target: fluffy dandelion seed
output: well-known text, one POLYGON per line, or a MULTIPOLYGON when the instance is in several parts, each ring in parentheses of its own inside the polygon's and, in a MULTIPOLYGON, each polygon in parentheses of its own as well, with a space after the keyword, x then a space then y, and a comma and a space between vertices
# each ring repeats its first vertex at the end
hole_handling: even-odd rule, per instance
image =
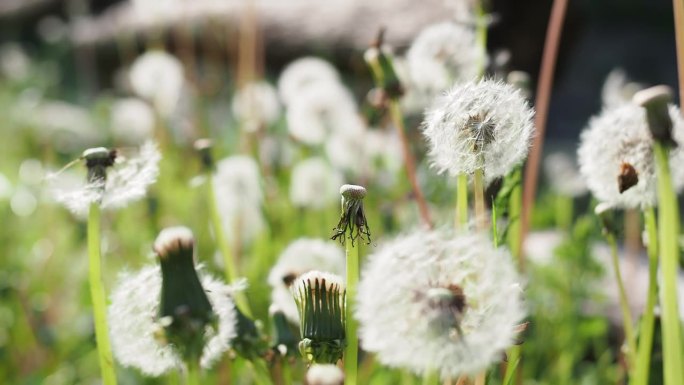
POLYGON ((587 191, 587 187, 583 178, 579 173, 579 169, 573 160, 566 153, 557 152, 546 157, 544 164, 544 169, 547 177, 553 190, 558 193, 570 197, 578 197, 584 195, 587 191))
POLYGON ((276 90, 267 82, 261 81, 247 84, 240 89, 233 98, 232 107, 233 112, 238 120, 242 122, 242 128, 248 132, 255 132, 264 127, 275 122, 280 117, 280 105, 276 90))
MULTIPOLYGON (((600 201, 619 208, 643 208, 655 205, 657 198, 656 172, 652 149, 653 141, 647 122, 646 110, 634 104, 626 104, 619 107, 605 110, 597 116, 593 117, 581 135, 578 157, 580 171, 593 195, 600 201)), ((670 163, 676 190, 680 190, 684 184, 684 151, 681 146, 670 150, 670 163)), ((672 136, 677 143, 684 143, 684 121, 678 108, 669 105, 669 114, 672 121, 672 136)))
POLYGON ((336 69, 328 62, 322 59, 314 57, 305 57, 296 60, 289 64, 284 70, 280 76, 278 83, 278 91, 284 104, 288 105, 299 97, 304 90, 313 85, 322 84, 337 84, 339 81, 339 75, 336 69))
POLYGON ((302 143, 310 145, 321 145, 331 133, 339 133, 350 135, 362 133, 364 129, 364 125, 358 114, 356 103, 352 95, 343 85, 336 83, 317 83, 310 86, 301 92, 295 100, 288 104, 286 114, 288 130, 291 136, 302 143))
POLYGON ((181 94, 185 80, 182 65, 178 59, 168 53, 161 51, 149 51, 137 58, 130 68, 129 77, 130 83, 133 90, 137 95, 151 102, 162 116, 168 116, 174 112, 181 98, 181 94))
POLYGON ((277 262, 268 275, 268 281, 272 288, 272 302, 284 313, 288 320, 294 323, 299 323, 299 315, 290 288, 299 276, 313 270, 324 271, 343 276, 345 272, 345 257, 342 249, 334 242, 317 239, 303 238, 290 243, 280 255, 277 262))
POLYGON ((314 364, 307 370, 305 385, 344 385, 344 373, 340 368, 332 364, 314 364))
POLYGON ((534 128, 532 120, 533 111, 519 91, 507 84, 490 80, 482 80, 457 85, 435 101, 427 113, 423 125, 423 132, 429 143, 429 153, 434 167, 440 172, 448 172, 454 176, 464 173, 469 174, 480 168, 484 169, 485 177, 489 180, 505 175, 526 157, 534 128))
POLYGON ((407 54, 407 60, 412 84, 419 89, 435 95, 451 86, 455 83, 469 80, 478 76, 485 59, 485 54, 477 42, 474 29, 465 25, 447 22, 430 25, 423 30, 413 42, 407 54))
POLYGON ((110 124, 112 133, 116 142, 131 145, 137 145, 144 142, 153 136, 155 124, 155 114, 151 107, 145 102, 136 98, 125 98, 117 101, 111 106, 110 124))
POLYGON ((415 233, 395 239, 369 257, 369 261, 362 273, 357 298, 356 316, 360 324, 360 339, 365 350, 376 353, 379 361, 390 366, 407 368, 419 374, 437 371, 444 378, 455 378, 461 375, 478 373, 500 359, 502 352, 513 344, 517 336, 516 327, 525 315, 519 280, 508 251, 493 248, 490 241, 483 236, 470 234, 456 235, 439 231, 415 233))
POLYGON ((344 347, 345 329, 345 286, 341 277, 331 274, 318 271, 311 271, 297 278, 291 289, 300 314, 300 333, 302 340, 299 345, 300 352, 310 363, 326 363, 335 364, 342 356, 344 347))
POLYGON ((369 245, 371 241, 371 236, 364 210, 363 199, 366 194, 366 189, 362 186, 346 184, 339 189, 342 196, 342 213, 337 226, 333 229, 334 233, 331 239, 338 240, 343 245, 347 237, 351 238, 352 246, 357 238, 365 239, 369 245))
POLYGON ((321 209, 337 201, 338 193, 338 188, 342 183, 342 176, 329 165, 324 159, 316 157, 304 160, 296 164, 292 170, 290 188, 290 199, 295 206, 316 209, 321 209))
MULTIPOLYGON (((155 142, 147 142, 141 147, 138 155, 129 159, 124 159, 118 155, 116 151, 103 148, 98 148, 86 150, 81 157, 85 160, 88 171, 87 184, 74 188, 55 187, 60 183, 53 183, 53 192, 56 201, 64 205, 75 215, 81 217, 86 214, 91 203, 98 202, 103 209, 118 209, 145 196, 147 187, 156 181, 159 171, 158 163, 162 159, 155 142)), ((59 179, 59 176, 51 176, 50 179, 59 179)))

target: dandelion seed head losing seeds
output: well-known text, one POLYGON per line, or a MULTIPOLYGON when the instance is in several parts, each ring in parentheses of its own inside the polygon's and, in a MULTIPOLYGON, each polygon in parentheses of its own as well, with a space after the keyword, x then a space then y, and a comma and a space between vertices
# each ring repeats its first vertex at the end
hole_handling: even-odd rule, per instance
POLYGON ((286 118, 288 131, 293 138, 305 144, 312 145, 321 145, 331 133, 341 133, 352 135, 363 132, 364 125, 358 114, 356 103, 350 92, 342 85, 338 83, 316 83, 306 88, 292 101, 287 105, 286 118))
POLYGON ((338 187, 342 182, 342 176, 327 163, 323 158, 316 157, 303 160, 296 164, 292 170, 290 186, 290 200, 295 206, 316 209, 322 209, 334 202, 338 199, 337 193, 338 187))
POLYGON ((514 267, 511 255, 503 249, 495 249, 486 237, 473 234, 453 234, 441 231, 411 233, 391 241, 371 256, 361 275, 355 312, 360 325, 359 335, 364 350, 375 353, 379 361, 390 366, 407 368, 420 375, 435 370, 444 378, 455 378, 461 375, 478 373, 499 360, 502 352, 513 344, 517 336, 516 327, 525 315, 520 286, 520 279, 514 267))
POLYGON ((608 109, 618 107, 626 104, 630 104, 633 96, 636 92, 643 88, 642 84, 637 83, 630 81, 625 71, 620 68, 614 68, 607 76, 603 84, 601 94, 603 108, 608 109))
MULTIPOLYGON (((581 135, 578 156, 580 171, 593 195, 599 200, 617 208, 643 208, 655 205, 657 198, 657 185, 656 172, 652 149, 653 141, 647 122, 645 109, 634 104, 626 104, 619 107, 605 110, 591 119, 581 135)), ((670 151, 670 162, 675 190, 679 191, 684 184, 684 152, 680 146, 670 151)), ((672 121, 672 136, 677 143, 684 143, 684 121, 677 107, 670 105, 669 114, 672 121)))
POLYGON ((440 173, 447 172, 453 176, 463 173, 471 174, 479 168, 483 168, 487 181, 505 175, 515 166, 523 161, 527 154, 534 129, 532 120, 534 113, 521 93, 512 86, 494 80, 482 80, 457 85, 435 101, 426 114, 423 124, 423 133, 429 144, 429 153, 432 164, 440 173))
POLYGON ((272 288, 272 301, 285 315, 293 323, 299 324, 299 314, 290 289, 291 286, 299 276, 313 270, 324 271, 342 276, 345 274, 345 258, 343 250, 335 242, 318 239, 303 238, 290 243, 285 250, 281 252, 277 262, 270 271, 268 278, 269 284, 272 288))
POLYGON ((295 60, 291 63, 283 70, 278 81, 278 91, 282 102, 286 105, 299 98, 302 92, 312 85, 322 84, 334 84, 338 83, 340 79, 337 70, 328 62, 322 59, 315 57, 306 57, 295 60))
MULTIPOLYGON (((108 311, 108 318, 113 352, 117 361, 123 366, 136 368, 146 375, 157 376, 182 367, 184 361, 173 348, 163 340, 163 322, 159 319, 160 293, 162 284, 161 271, 158 266, 148 266, 135 273, 126 273, 121 275, 110 297, 111 301, 108 311)), ((205 334, 206 341, 201 358, 201 367, 210 368, 230 347, 230 342, 237 336, 236 327, 237 317, 234 303, 232 299, 235 289, 207 274, 200 268, 199 273, 201 282, 211 303, 214 312, 218 318, 218 328, 207 327, 205 334)))
POLYGON ((332 240, 338 240, 341 244, 345 243, 347 238, 351 239, 352 246, 357 239, 365 240, 369 245, 371 242, 371 235, 364 209, 363 200, 366 194, 366 190, 363 186, 344 184, 340 189, 342 211, 339 222, 333 230, 332 240))
POLYGON ((241 123, 241 128, 248 132, 255 132, 265 126, 272 124, 279 118, 281 109, 277 94, 275 88, 265 81, 250 82, 238 90, 233 99, 232 104, 232 110, 236 117, 241 123))
POLYGON ((129 145, 138 145, 153 137, 155 122, 155 114, 151 107, 144 101, 136 98, 125 98, 118 100, 112 104, 110 116, 110 125, 112 134, 117 143, 129 145))
POLYGON ((181 62, 174 56, 162 51, 149 51, 138 57, 131 66, 129 73, 129 78, 132 89, 139 96, 151 102, 162 116, 168 116, 175 110, 180 99, 184 83, 184 72, 181 62))
POLYGON ((477 45, 475 31, 471 27, 450 22, 444 22, 429 26, 423 30, 413 42, 406 56, 413 85, 422 90, 427 91, 434 95, 446 89, 455 83, 469 80, 479 75, 481 67, 485 64, 485 54, 478 43, 477 45))
MULTIPOLYGON (((66 187, 57 182, 53 183, 52 180, 59 180, 58 174, 48 178, 55 200, 62 204, 78 217, 84 217, 91 203, 98 203, 102 209, 119 209, 134 201, 138 200, 145 196, 147 187, 156 181, 159 171, 159 163, 161 155, 155 142, 148 141, 141 147, 137 156, 129 158, 119 157, 111 159, 112 163, 106 166, 106 178, 96 178, 88 181, 79 186, 66 187)), ((89 158, 102 153, 105 157, 113 154, 110 150, 103 148, 96 148, 85 151, 83 155, 90 173, 92 169, 88 167, 89 158)))
POLYGON ((552 188, 555 192, 568 197, 578 197, 584 195, 588 190, 585 182, 583 178, 579 173, 579 168, 571 157, 564 153, 560 152, 556 152, 551 154, 545 158, 544 165, 545 174, 552 188))
POLYGON ((306 374, 306 385, 344 385, 344 372, 337 366, 333 364, 313 364, 308 370, 306 374))

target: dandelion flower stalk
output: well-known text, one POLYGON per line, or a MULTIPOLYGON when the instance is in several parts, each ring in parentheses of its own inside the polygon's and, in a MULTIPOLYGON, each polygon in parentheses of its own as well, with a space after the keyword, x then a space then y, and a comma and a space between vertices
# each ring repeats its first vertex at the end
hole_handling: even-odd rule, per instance
POLYGON ((641 321, 639 335, 639 343, 637 352, 636 363, 633 373, 630 379, 630 385, 647 385, 649 376, 654 330, 655 316, 654 312, 657 301, 657 282, 658 260, 658 236, 655 213, 653 208, 649 207, 644 210, 644 220, 648 238, 649 275, 649 279, 647 299, 645 311, 641 321))
MULTIPOLYGON (((195 142, 195 149, 200 153, 202 164, 206 174, 207 182, 206 191, 209 208, 209 213, 217 244, 223 257, 225 273, 226 278, 230 284, 237 282, 238 276, 238 269, 234 254, 226 238, 218 208, 216 195, 214 187, 213 172, 215 165, 213 157, 211 153, 212 147, 212 142, 208 139, 200 139, 195 142)), ((247 299, 244 292, 240 291, 235 293, 235 301, 240 310, 247 316, 251 318, 251 310, 247 299)))
POLYGON ((646 116, 653 140, 653 147, 657 177, 657 189, 659 209, 658 222, 658 248, 661 254, 661 269, 663 276, 663 284, 661 292, 663 315, 662 333, 664 360, 664 384, 669 385, 680 384, 684 379, 684 375, 681 327, 678 308, 677 284, 679 268, 679 247, 678 240, 680 233, 680 224, 678 202, 673 186, 673 181, 670 166, 670 148, 678 146, 672 137, 673 122, 668 111, 668 103, 672 98, 671 90, 667 87, 659 86, 641 91, 634 95, 634 101, 646 109, 646 116))
MULTIPOLYGON (((117 383, 112 354, 106 315, 106 295, 102 280, 100 230, 100 218, 101 210, 98 202, 92 202, 89 207, 87 231, 87 235, 89 262, 89 280, 95 327, 96 342, 103 383, 105 385, 113 385, 117 383)), ((83 157, 85 158, 88 169, 88 183, 94 183, 98 185, 106 179, 106 168, 113 165, 113 155, 109 150, 102 148, 96 148, 85 151, 83 157)))
POLYGON ((456 228, 466 228, 468 221, 468 176, 464 173, 460 173, 457 178, 456 212, 455 221, 456 228))

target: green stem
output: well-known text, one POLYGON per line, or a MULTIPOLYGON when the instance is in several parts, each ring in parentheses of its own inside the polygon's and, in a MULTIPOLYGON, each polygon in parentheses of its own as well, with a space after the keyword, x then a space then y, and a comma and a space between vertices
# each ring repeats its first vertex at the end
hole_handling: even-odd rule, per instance
POLYGON ((466 229, 468 222, 468 177, 466 173, 462 173, 458 175, 457 184, 456 206, 455 227, 457 228, 466 229))
POLYGON ((635 363, 636 345, 631 314, 622 277, 620 270, 617 246, 617 242, 614 235, 607 235, 607 240, 610 246, 611 252, 611 257, 616 280, 618 285, 619 300, 622 313, 623 325, 627 347, 627 351, 626 355, 628 363, 628 368, 632 368, 635 363))
POLYGON ((273 383, 271 377, 270 372, 264 361, 258 358, 256 358, 248 363, 250 364, 254 372, 255 383, 259 385, 272 385, 273 383))
POLYGON ((680 224, 678 203, 673 188, 669 165, 668 148, 656 141, 654 145, 654 154, 657 167, 659 212, 658 219, 658 245, 661 255, 661 270, 663 277, 663 286, 661 291, 663 316, 662 325, 662 335, 664 359, 664 373, 665 385, 684 384, 684 360, 682 352, 682 343, 678 308, 677 287, 679 264, 679 246, 678 241, 680 224))
POLYGON ((100 233, 100 208, 98 203, 91 203, 89 210, 87 235, 89 262, 89 276, 91 297, 93 309, 95 328, 96 342, 103 382, 104 385, 114 385, 117 383, 108 331, 106 312, 106 296, 102 280, 100 233))
POLYGON ((292 376, 292 372, 290 363, 287 358, 283 357, 281 361, 281 371, 282 381, 283 385, 292 385, 293 383, 292 376))
POLYGON ((187 363, 186 385, 201 385, 200 376, 200 369, 198 361, 192 361, 187 363))
MULTIPOLYGON (((507 239, 508 246, 511 251, 514 258, 520 263, 521 246, 520 244, 521 240, 520 233, 521 229, 520 216, 522 209, 522 186, 518 183, 511 192, 508 204, 509 220, 507 239)), ((508 351, 508 365, 507 363, 503 383, 505 385, 512 384, 515 374, 519 366, 522 355, 521 345, 514 345, 508 351)), ((520 173, 520 170, 515 171, 520 173)))
POLYGON ((475 216, 476 228, 479 230, 485 230, 487 221, 486 216, 486 207, 484 195, 484 175, 482 167, 475 170, 473 181, 473 192, 474 200, 475 216))
POLYGON ((435 384, 439 385, 440 383, 439 375, 437 370, 429 370, 424 374, 423 378, 422 385, 435 385, 435 384))
POLYGON ((508 362, 506 366, 506 370, 502 385, 509 385, 513 384, 514 375, 517 371, 518 366, 521 358, 521 350, 519 344, 509 349, 508 358, 508 362))
MULTIPOLYGON (((209 213, 216 241, 223 257, 226 280, 232 284, 236 282, 238 278, 238 270, 234 255, 225 235, 221 218, 218 209, 217 200, 214 187, 213 177, 211 173, 207 173, 207 184, 206 188, 207 198, 207 202, 209 206, 209 213)), ((239 308, 247 317, 252 318, 252 313, 244 291, 239 290, 235 292, 234 297, 236 304, 239 308)))
POLYGON ((644 210, 644 218, 648 239, 649 273, 649 282, 647 300, 645 312, 641 321, 639 336, 639 340, 636 363, 633 374, 630 379, 630 385, 647 385, 648 383, 654 332, 654 324, 655 320, 654 311, 657 301, 657 280, 658 258, 658 245, 656 219, 654 209, 650 207, 644 210))
POLYGON ((559 228, 565 230, 569 230, 572 224, 573 214, 573 199, 574 198, 562 195, 557 195, 555 199, 556 223, 559 228))
POLYGON ((357 385, 358 348, 357 324, 353 315, 353 310, 355 306, 355 301, 359 276, 359 244, 352 241, 351 237, 347 237, 345 241, 346 255, 346 294, 345 317, 345 335, 346 343, 344 357, 345 385, 357 385))

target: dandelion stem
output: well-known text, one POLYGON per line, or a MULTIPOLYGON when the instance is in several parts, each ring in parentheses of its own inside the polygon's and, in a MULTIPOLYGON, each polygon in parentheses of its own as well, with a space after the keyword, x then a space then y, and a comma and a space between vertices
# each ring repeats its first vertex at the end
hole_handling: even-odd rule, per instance
POLYGON ((684 110, 684 1, 680 0, 673 0, 674 17, 675 27, 675 34, 676 48, 678 71, 679 92, 680 100, 680 105, 684 110))
POLYGON ((628 368, 632 368, 635 363, 636 345, 633 327, 633 323, 628 301, 619 265, 619 260, 617 246, 617 242, 613 234, 607 234, 607 240, 610 246, 613 268, 618 287, 619 300, 622 313, 624 334, 627 346, 627 351, 626 355, 628 363, 628 368))
POLYGON ((654 322, 655 320, 654 311, 657 300, 657 280, 658 258, 658 245, 656 219, 653 207, 650 207, 644 210, 644 218, 648 239, 649 273, 649 282, 646 306, 644 314, 641 321, 639 336, 639 340, 636 363, 633 373, 630 379, 630 385, 647 385, 648 383, 654 332, 654 322))
POLYGON ((457 185, 456 206, 455 227, 464 229, 467 227, 468 219, 468 176, 464 173, 458 174, 457 185))
POLYGON ((192 360, 187 363, 186 385, 201 385, 200 378, 200 371, 199 362, 195 360, 192 360))
POLYGON ((474 200, 475 216, 476 228, 482 231, 486 230, 487 223, 486 212, 486 205, 484 195, 484 174, 483 169, 479 168, 475 170, 473 181, 473 192, 474 200))
MULTIPOLYGON (((518 183, 513 189, 510 196, 508 204, 509 212, 509 221, 507 238, 507 242, 513 256, 520 262, 520 258, 521 250, 520 243, 522 239, 520 235, 521 228, 520 217, 522 206, 522 186, 518 183)), ((508 362, 506 366, 506 371, 504 377, 503 384, 508 385, 513 383, 514 376, 518 369, 522 358, 522 351, 520 345, 514 345, 508 351, 508 362)), ((515 172, 520 172, 520 169, 515 172)))
POLYGON ((87 236, 88 243, 89 265, 89 276, 91 297, 93 308, 96 342, 103 383, 105 385, 114 385, 117 383, 109 337, 106 314, 106 296, 102 281, 101 260, 100 229, 100 208, 98 203, 91 203, 89 210, 87 236))
POLYGON ((436 370, 429 370, 424 374, 422 382, 422 385, 433 385, 438 384, 440 383, 439 378, 438 371, 436 370))
POLYGON ((482 372, 476 376, 475 380, 474 385, 485 385, 486 383, 486 371, 484 371, 482 372))
MULTIPOLYGON (((212 225, 216 241, 223 257, 226 280, 233 285, 238 279, 238 270, 234 255, 226 238, 221 218, 218 209, 212 173, 207 171, 207 182, 206 191, 212 225)), ((234 296, 236 304, 243 313, 248 317, 252 317, 251 310, 247 298, 243 291, 240 290, 235 292, 234 296)))
POLYGON ((269 385, 273 384, 270 374, 269 370, 264 361, 256 357, 254 360, 248 361, 254 372, 254 379, 256 384, 261 385, 269 385))
POLYGON ((400 108, 399 101, 395 98, 391 98, 389 106, 391 118, 394 123, 402 145, 402 152, 408 179, 417 203, 421 217, 425 225, 431 228, 432 224, 427 204, 425 198, 421 189, 417 182, 415 162, 413 155, 411 152, 405 132, 405 124, 403 115, 400 108))
POLYGON ((680 227, 678 202, 673 188, 669 165, 669 152, 666 145, 656 140, 654 144, 654 152, 657 169, 659 210, 658 215, 658 247, 661 254, 661 269, 663 276, 663 286, 661 291, 663 312, 662 333, 664 360, 664 380, 665 385, 681 384, 684 380, 684 372, 680 324, 678 308, 677 287, 679 264, 679 247, 678 240, 680 227))
MULTIPOLYGON (((521 221, 521 231, 520 235, 523 240, 528 230, 531 215, 533 211, 538 179, 539 166, 541 159, 545 128, 550 100, 557 55, 565 13, 567 6, 568 0, 554 0, 548 26, 542 60, 539 80, 537 89, 535 106, 536 110, 535 121, 536 132, 524 173, 523 206, 521 221)), ((524 268, 524 256, 520 253, 521 268, 524 268)), ((519 248, 525 242, 520 241, 519 248)))
POLYGON ((281 360, 281 371, 282 381, 283 385, 292 385, 293 383, 292 376, 292 372, 290 364, 287 359, 288 358, 284 357, 281 360))
POLYGON ((359 277, 359 242, 354 243, 351 237, 347 237, 345 241, 346 257, 346 294, 345 317, 345 334, 346 344, 344 356, 345 385, 357 385, 358 347, 357 323, 353 315, 353 310, 355 306, 355 302, 359 277))
POLYGON ((571 228, 573 216, 573 198, 565 195, 558 194, 555 198, 556 223, 559 228, 563 230, 568 230, 571 228))

